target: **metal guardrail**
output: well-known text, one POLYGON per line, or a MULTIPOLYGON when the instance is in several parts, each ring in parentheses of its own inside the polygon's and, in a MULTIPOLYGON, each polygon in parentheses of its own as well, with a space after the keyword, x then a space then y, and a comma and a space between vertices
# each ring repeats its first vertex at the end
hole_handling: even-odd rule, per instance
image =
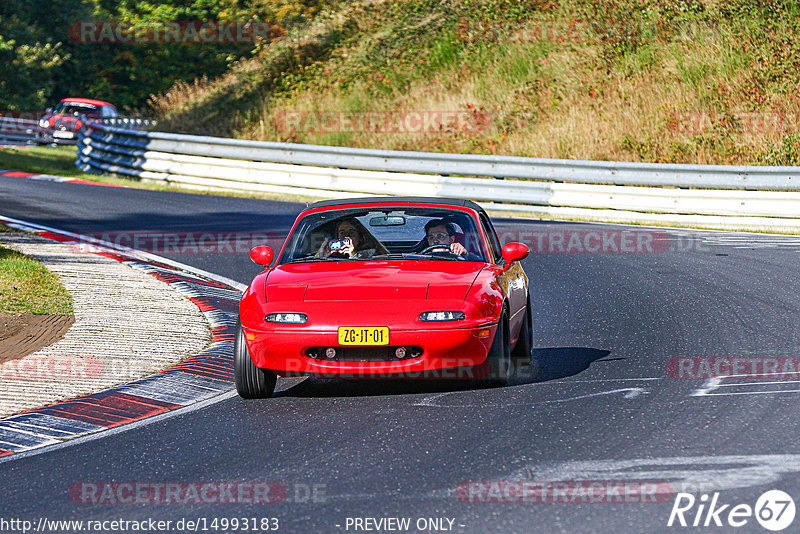
MULTIPOLYGON (((12 141, 18 143, 34 143, 37 139, 37 134, 42 130, 38 120, 27 119, 16 117, 10 117, 0 116, 0 142, 5 141, 12 141)), ((84 115, 79 118, 84 122, 98 123, 108 126, 119 127, 130 130, 147 130, 156 126, 156 121, 134 117, 98 118, 88 118, 84 115)))
POLYGON ((35 139, 38 128, 38 122, 34 120, 11 117, 0 117, 0 143, 5 140, 9 140, 19 143, 33 143, 35 139))
POLYGON ((327 197, 375 195, 422 195, 470 198, 497 210, 626 222, 701 225, 712 227, 800 229, 800 168, 627 163, 390 151, 249 141, 132 130, 94 124, 79 140, 77 165, 88 172, 113 173, 149 181, 177 184, 194 188, 291 193, 327 197))
POLYGON ((104 125, 125 129, 140 130, 147 130, 156 126, 158 121, 133 117, 121 117, 97 119, 89 119, 90 122, 99 122, 104 125))

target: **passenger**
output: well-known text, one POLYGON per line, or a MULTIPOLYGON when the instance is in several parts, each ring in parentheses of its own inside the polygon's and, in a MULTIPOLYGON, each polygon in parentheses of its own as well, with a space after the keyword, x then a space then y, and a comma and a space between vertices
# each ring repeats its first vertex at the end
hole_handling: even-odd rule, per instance
POLYGON ((426 238, 428 246, 439 245, 446 246, 449 251, 453 254, 460 257, 467 254, 467 250, 464 245, 455 241, 454 237, 457 231, 455 224, 451 222, 447 222, 442 219, 434 219, 425 224, 426 238))
POLYGON ((365 231, 361 225, 352 219, 348 218, 338 222, 336 227, 335 240, 344 241, 344 246, 336 250, 331 250, 329 246, 331 239, 325 239, 316 256, 323 258, 327 258, 331 257, 336 258, 359 259, 369 258, 373 256, 379 248, 384 251, 386 250, 378 244, 372 235, 365 235, 365 231))

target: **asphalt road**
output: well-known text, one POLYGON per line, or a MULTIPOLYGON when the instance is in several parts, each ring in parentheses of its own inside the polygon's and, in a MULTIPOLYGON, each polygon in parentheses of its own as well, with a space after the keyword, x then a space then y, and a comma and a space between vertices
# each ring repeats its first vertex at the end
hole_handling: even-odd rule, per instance
MULTIPOLYGON (((531 280, 536 354, 543 367, 538 377, 524 368, 507 388, 481 389, 469 384, 432 382, 408 383, 304 380, 282 381, 275 398, 248 402, 235 397, 133 429, 0 464, 0 528, 3 520, 170 520, 174 532, 177 520, 204 520, 208 532, 237 531, 219 520, 230 518, 279 518, 279 532, 435 532, 530 532, 610 532, 731 531, 728 506, 719 516, 722 528, 704 514, 717 491, 717 505, 754 505, 764 491, 778 489, 800 499, 800 421, 797 364, 800 354, 799 238, 503 219, 496 222, 499 232, 525 240, 537 249, 523 264, 531 280), (106 483, 218 483, 231 482, 274 482, 287 489, 280 503, 110 504, 78 504, 74 492, 106 483), (555 503, 515 502, 514 483, 559 482, 555 503), (693 491, 699 501, 683 515, 691 527, 704 495, 708 495, 696 529, 666 526, 679 491, 693 491), (695 377, 703 365, 730 365, 731 373, 741 376, 713 381, 695 377), (623 229, 644 237, 639 251, 617 253, 623 229), (765 364, 787 372, 774 379, 756 376, 765 364), (408 530, 394 523, 363 522, 388 517, 410 518, 408 530), (667 492, 652 494, 654 483, 667 492)), ((135 232, 222 235, 285 234, 302 204, 45 182, 1 177, 0 213, 79 233, 121 235, 135 232)), ((209 251, 158 249, 164 256, 247 283, 258 270, 244 254, 231 253, 225 246, 209 251)), ((766 532, 753 516, 736 532, 766 532)), ((799 517, 786 531, 798 531, 799 517)))

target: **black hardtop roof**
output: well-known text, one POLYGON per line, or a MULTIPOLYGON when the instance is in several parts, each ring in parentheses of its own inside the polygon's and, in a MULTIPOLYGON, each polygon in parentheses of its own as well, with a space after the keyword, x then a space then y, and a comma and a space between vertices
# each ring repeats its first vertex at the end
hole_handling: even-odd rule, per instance
POLYGON ((339 199, 319 201, 309 205, 306 209, 354 204, 391 203, 418 203, 435 204, 465 207, 473 209, 480 213, 485 213, 484 209, 479 205, 471 200, 450 198, 432 197, 414 197, 392 196, 385 196, 383 197, 366 197, 339 199))

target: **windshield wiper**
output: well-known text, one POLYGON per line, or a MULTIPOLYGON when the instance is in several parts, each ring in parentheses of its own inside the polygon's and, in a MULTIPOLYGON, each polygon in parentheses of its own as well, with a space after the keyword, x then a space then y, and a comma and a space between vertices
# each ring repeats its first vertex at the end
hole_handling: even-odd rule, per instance
POLYGON ((424 254, 416 253, 410 253, 406 255, 412 259, 438 260, 445 261, 458 261, 458 256, 452 255, 445 256, 445 255, 424 254))
POLYGON ((367 260, 374 259, 378 258, 383 259, 404 259, 407 255, 403 253, 389 253, 387 254, 376 254, 372 256, 367 258, 362 258, 367 260))
POLYGON ((296 263, 310 262, 323 261, 328 261, 336 258, 323 258, 315 256, 306 256, 306 257, 294 259, 287 262, 287 264, 296 263))

